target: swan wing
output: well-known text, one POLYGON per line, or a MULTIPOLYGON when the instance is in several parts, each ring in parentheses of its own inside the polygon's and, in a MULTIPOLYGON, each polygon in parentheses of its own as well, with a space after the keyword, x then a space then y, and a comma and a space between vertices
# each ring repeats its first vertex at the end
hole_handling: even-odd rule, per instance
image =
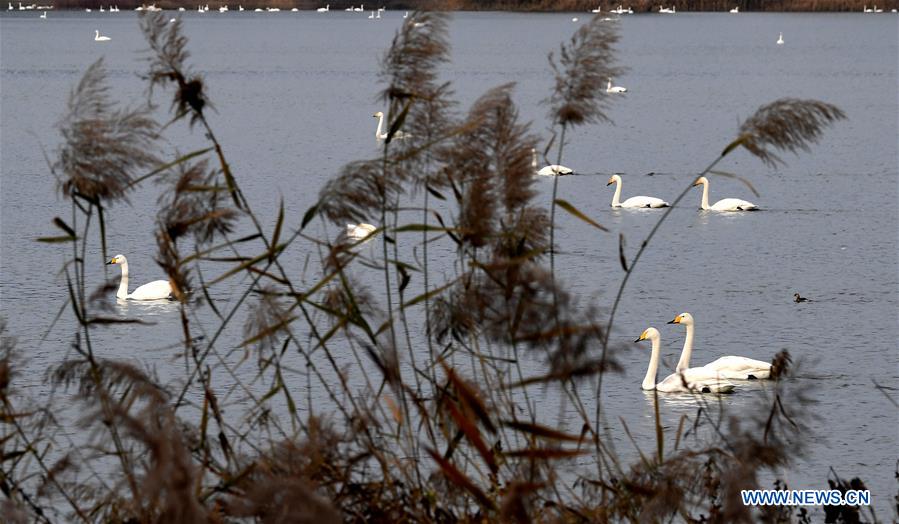
POLYGON ((725 356, 719 358, 703 367, 715 370, 727 379, 736 379, 745 380, 753 378, 756 379, 765 379, 770 378, 771 363, 740 356, 725 356))
POLYGON ((573 173, 573 170, 567 167, 560 165, 549 165, 540 169, 536 174, 543 176, 547 176, 564 175, 573 173))
POLYGON ((152 300, 167 299, 171 296, 173 291, 168 280, 158 280, 143 285, 134 290, 128 297, 129 299, 140 300, 152 300))
POLYGON ((710 208, 715 211, 742 211, 757 210, 758 206, 750 202, 744 200, 733 198, 727 198, 718 201, 710 208))
POLYGON ((628 208, 657 208, 668 207, 669 203, 658 198, 645 196, 636 196, 626 199, 621 205, 621 207, 628 208))
POLYGON ((670 375, 657 385, 657 389, 662 392, 682 392, 705 393, 727 393, 735 390, 735 385, 730 382, 718 372, 714 370, 705 368, 690 368, 681 372, 670 375))

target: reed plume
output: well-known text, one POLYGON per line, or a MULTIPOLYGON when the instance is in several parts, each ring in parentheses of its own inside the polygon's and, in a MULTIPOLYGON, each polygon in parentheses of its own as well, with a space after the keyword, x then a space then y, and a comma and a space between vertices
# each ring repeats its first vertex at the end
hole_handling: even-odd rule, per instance
POLYGON ((57 177, 59 190, 67 197, 81 196, 96 203, 100 200, 111 201, 125 199, 132 181, 141 170, 156 164, 158 160, 155 154, 157 135, 157 124, 150 116, 148 109, 117 109, 112 102, 102 58, 90 65, 69 97, 66 116, 60 122, 60 130, 63 140, 58 156, 52 168, 57 177))
POLYGON ((795 152, 810 151, 810 145, 819 140, 826 126, 838 120, 846 118, 845 113, 835 106, 821 101, 783 98, 761 107, 739 127, 739 137, 725 149, 723 156, 735 147, 741 146, 768 165, 774 167, 785 163, 773 150, 795 152))

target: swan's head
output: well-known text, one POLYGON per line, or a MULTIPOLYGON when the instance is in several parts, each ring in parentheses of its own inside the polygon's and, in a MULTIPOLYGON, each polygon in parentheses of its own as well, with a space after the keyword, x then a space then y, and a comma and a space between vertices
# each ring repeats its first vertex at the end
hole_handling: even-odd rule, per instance
POLYGON ((106 265, 117 265, 115 264, 121 265, 127 263, 127 261, 124 255, 119 254, 109 259, 111 260, 107 261, 106 265))
POLYGON ((693 186, 705 185, 708 184, 708 179, 704 176, 700 176, 693 184, 693 186))
POLYGON ((383 116, 383 112, 379 111, 375 113, 374 112, 373 117, 378 118, 382 118, 383 116))
POLYGON ((650 327, 643 331, 643 332, 640 336, 635 342, 638 342, 646 340, 657 340, 660 338, 660 334, 658 330, 652 327, 650 327))
POLYGON ((621 178, 618 174, 611 176, 607 183, 607 186, 612 184, 615 183, 619 183, 621 182, 621 178))
POLYGON ((694 319, 690 313, 686 312, 676 316, 673 320, 668 322, 668 324, 673 324, 694 325, 694 319))

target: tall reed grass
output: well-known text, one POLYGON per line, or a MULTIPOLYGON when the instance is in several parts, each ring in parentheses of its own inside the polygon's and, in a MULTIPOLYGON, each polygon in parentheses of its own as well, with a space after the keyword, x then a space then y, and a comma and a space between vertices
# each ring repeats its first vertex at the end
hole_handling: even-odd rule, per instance
MULTIPOLYGON (((377 157, 348 162, 322 190, 299 224, 287 218, 282 202, 273 218, 253 209, 214 131, 205 79, 189 67, 188 42, 178 21, 170 23, 160 14, 145 14, 139 21, 149 49, 146 78, 150 91, 168 96, 172 121, 162 127, 145 104, 126 110, 110 102, 102 61, 91 66, 74 90, 61 128, 63 144, 50 168, 69 207, 54 223, 59 233, 40 240, 57 244, 67 260, 61 270, 68 284, 64 314, 75 321, 70 356, 50 370, 54 394, 35 399, 19 386, 21 353, 4 329, 0 343, 0 404, 2 408, 2 518, 8 522, 422 522, 801 521, 807 515, 784 508, 751 509, 740 504, 739 490, 761 487, 761 479, 787 468, 804 447, 806 399, 792 381, 789 354, 775 357, 776 378, 764 401, 747 412, 728 414, 714 398, 696 396, 698 410, 673 432, 662 428, 656 396, 656 445, 629 464, 611 447, 612 437, 603 427, 601 378, 620 369, 610 335, 618 303, 586 305, 555 276, 551 265, 557 209, 594 225, 611 250, 618 249, 599 223, 556 196, 544 203, 535 188, 530 157, 542 141, 518 115, 511 84, 496 86, 461 112, 450 85, 437 81, 450 56, 446 15, 421 12, 399 29, 381 64, 382 98, 389 107, 389 131, 377 157), (108 300, 113 284, 89 290, 85 269, 99 249, 106 256, 106 211, 149 182, 159 183, 159 208, 155 225, 159 264, 172 283, 180 321, 184 377, 178 383, 114 358, 93 344, 91 334, 141 320, 120 316, 108 300), (576 432, 551 427, 532 399, 554 387, 574 406, 576 432), (186 153, 164 151, 161 133, 181 122, 203 134, 208 146, 186 153), (317 224, 325 232, 377 216, 379 228, 367 240, 312 235, 317 224), (303 241, 317 261, 310 283, 282 255, 303 241), (435 245, 454 253, 454 274, 433 270, 435 245), (359 284, 356 269, 375 271, 384 290, 379 296, 359 284), (77 427, 61 409, 63 395, 78 403, 77 427), (524 375, 523 360, 545 361, 544 374, 524 375), (229 285, 237 298, 221 302, 210 289, 229 285), (227 327, 241 328, 242 344, 225 343, 227 327), (310 390, 330 402, 327 409, 312 404, 310 390), (254 364, 250 384, 235 369, 254 364), (284 364, 291 357, 305 363, 305 370, 284 364), (595 400, 581 397, 595 383, 595 400), (266 384, 266 394, 254 393, 253 384, 266 384), (235 239, 238 225, 252 232, 235 239), (234 359, 233 350, 255 358, 234 359)), ((551 60, 557 80, 546 101, 556 129, 543 155, 561 163, 567 136, 580 126, 607 121, 603 79, 620 69, 615 60, 617 33, 597 17, 585 23, 551 60)), ((804 151, 842 112, 823 102, 787 99, 768 104, 747 120, 703 174, 738 146, 768 162, 779 162, 776 151, 804 151)), ((622 256, 622 292, 658 226, 631 261, 622 256)))

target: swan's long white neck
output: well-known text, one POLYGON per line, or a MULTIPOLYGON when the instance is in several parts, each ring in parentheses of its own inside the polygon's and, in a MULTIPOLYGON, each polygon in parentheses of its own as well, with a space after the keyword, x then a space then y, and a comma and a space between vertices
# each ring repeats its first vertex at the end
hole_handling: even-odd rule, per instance
POLYGON ((621 181, 619 180, 615 180, 615 190, 612 201, 612 207, 620 207, 621 181))
POLYGON ((384 117, 382 113, 378 118, 378 123, 376 131, 376 138, 380 140, 384 133, 383 129, 383 125, 384 117))
POLYGON ((656 386, 656 379, 660 355, 660 337, 656 336, 651 338, 652 348, 650 362, 644 379, 642 383, 642 389, 647 390, 653 390, 656 386))
POLYGON ((686 328, 686 334, 684 346, 679 360, 676 367, 676 372, 680 372, 690 367, 690 361, 693 347, 694 335, 694 325, 692 324, 685 324, 686 328))
POLYGON ((121 269, 121 278, 119 287, 116 296, 121 299, 126 299, 128 296, 129 270, 127 261, 123 261, 120 265, 121 269))
POLYGON ((536 171, 538 165, 537 154, 536 149, 532 148, 531 150, 532 154, 532 168, 536 171))
POLYGON ((709 185, 707 181, 704 181, 702 184, 703 187, 702 192, 701 209, 706 210, 710 209, 709 202, 709 185))

